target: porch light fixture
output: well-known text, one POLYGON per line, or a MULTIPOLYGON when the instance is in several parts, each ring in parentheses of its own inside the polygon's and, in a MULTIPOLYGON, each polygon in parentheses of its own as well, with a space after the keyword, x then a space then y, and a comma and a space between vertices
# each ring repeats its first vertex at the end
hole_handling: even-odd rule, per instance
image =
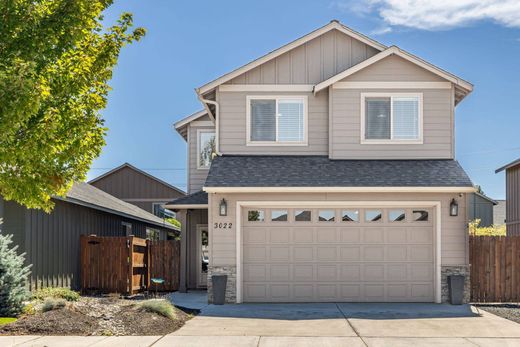
POLYGON ((458 204, 456 200, 454 199, 453 198, 450 204, 450 216, 458 216, 458 204))
POLYGON ((222 199, 219 206, 219 215, 222 216, 227 216, 227 203, 225 199, 222 199))

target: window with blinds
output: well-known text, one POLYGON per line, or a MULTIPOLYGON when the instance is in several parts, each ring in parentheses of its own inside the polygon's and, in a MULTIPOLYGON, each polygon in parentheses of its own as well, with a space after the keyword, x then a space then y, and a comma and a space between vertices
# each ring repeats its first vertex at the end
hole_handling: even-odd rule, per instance
POLYGON ((305 98, 262 98, 254 98, 250 97, 249 100, 249 142, 286 143, 304 143, 305 139, 305 123, 306 119, 305 110, 305 98))
POLYGON ((364 130, 364 140, 394 140, 398 141, 405 140, 420 140, 420 96, 378 96, 364 97, 364 130))

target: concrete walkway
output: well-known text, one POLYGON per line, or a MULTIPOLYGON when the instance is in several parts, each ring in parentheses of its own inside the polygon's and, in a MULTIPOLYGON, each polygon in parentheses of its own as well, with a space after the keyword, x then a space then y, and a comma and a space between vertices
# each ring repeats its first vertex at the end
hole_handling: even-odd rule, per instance
POLYGON ((96 347, 105 346, 249 346, 253 347, 289 346, 364 346, 376 347, 387 346, 397 347, 402 346, 520 346, 520 325, 467 305, 458 306, 431 304, 355 304, 337 303, 301 304, 249 304, 216 306, 207 304, 203 291, 185 294, 177 293, 171 297, 175 304, 188 308, 201 310, 200 314, 189 321, 181 329, 167 336, 85 337, 46 337, 32 336, 14 337, 0 336, 0 346, 92 346, 96 347))

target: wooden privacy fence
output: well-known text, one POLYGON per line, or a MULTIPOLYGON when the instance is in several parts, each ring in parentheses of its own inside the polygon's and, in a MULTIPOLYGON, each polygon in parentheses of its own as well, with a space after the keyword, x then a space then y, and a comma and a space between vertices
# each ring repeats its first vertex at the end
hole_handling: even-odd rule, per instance
POLYGON ((516 302, 520 301, 520 236, 470 236, 469 240, 471 272, 471 300, 474 302, 516 302))
POLYGON ((93 235, 81 235, 80 239, 81 249, 81 291, 86 292, 121 293, 131 295, 144 290, 163 290, 170 291, 177 290, 179 285, 180 263, 180 248, 179 241, 172 240, 162 241, 150 241, 132 236, 126 237, 100 237, 93 235), (151 282, 152 278, 163 278, 165 283, 156 288, 151 282))

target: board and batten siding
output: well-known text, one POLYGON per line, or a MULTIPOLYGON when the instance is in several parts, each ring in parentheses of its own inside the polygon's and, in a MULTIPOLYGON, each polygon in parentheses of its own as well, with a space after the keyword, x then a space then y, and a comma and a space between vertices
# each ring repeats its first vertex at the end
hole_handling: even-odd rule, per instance
POLYGON ((359 41, 337 30, 332 30, 267 62, 230 80, 227 84, 316 84, 345 70, 378 53, 378 50, 359 41))
MULTIPOLYGON (((454 91, 453 86, 449 89, 371 89, 342 89, 332 86, 330 99, 331 107, 331 133, 330 158, 336 159, 454 159, 454 133, 453 129, 454 111, 454 91), (362 93, 423 93, 423 144, 361 144, 361 97, 362 93)), ((439 77, 399 57, 390 56, 354 74, 340 82, 438 82, 443 80, 439 77)))
MULTIPOLYGON (((31 290, 46 287, 70 287, 76 290, 80 288, 80 235, 115 236, 126 236, 122 222, 131 223, 133 235, 145 239, 147 226, 160 231, 160 227, 120 216, 59 200, 53 200, 56 205, 51 213, 46 213, 40 210, 28 209, 11 201, 5 202, 5 224, 2 232, 14 235, 13 240, 19 247, 19 253, 25 252, 26 264, 32 264, 29 286, 31 290)), ((161 231, 161 238, 165 239, 165 233, 161 231)))
POLYGON ((302 154, 309 155, 328 155, 328 91, 326 90, 317 94, 300 92, 217 92, 217 99, 220 105, 219 136, 219 141, 220 151, 224 154, 235 154, 294 155, 302 154), (277 96, 307 96, 308 107, 308 145, 304 145, 292 146, 288 145, 280 146, 261 146, 247 145, 247 96, 262 96, 260 95, 277 96))
MULTIPOLYGON (((292 193, 282 194, 268 193, 238 194, 220 194, 214 193, 209 200, 209 211, 210 256, 210 266, 217 266, 236 265, 236 211, 235 207, 237 201, 294 201, 294 207, 298 208, 298 201, 335 201, 441 201, 441 265, 468 265, 468 240, 466 206, 466 196, 461 197, 457 194, 425 193, 308 193, 296 194, 292 193), (449 206, 452 198, 456 198, 459 204, 459 215, 455 217, 449 215, 449 206), (224 217, 219 216, 219 203, 222 198, 226 199, 228 206, 228 214, 224 217), (232 223, 232 229, 214 229, 212 224, 217 223, 232 223)), ((272 203, 272 207, 276 207, 276 203, 272 203)))
POLYGON ((188 128, 188 136, 187 140, 188 146, 188 194, 191 194, 201 190, 204 184, 208 174, 209 169, 201 169, 197 167, 198 153, 198 130, 214 130, 216 127, 200 126, 194 126, 190 124, 188 128))
POLYGON ((153 214, 153 202, 167 202, 180 197, 184 196, 181 192, 151 178, 146 175, 126 166, 114 172, 91 183, 95 187, 109 194, 139 207, 153 214))
POLYGON ((506 169, 506 221, 507 235, 510 236, 520 235, 520 165, 516 165, 518 166, 506 169))

